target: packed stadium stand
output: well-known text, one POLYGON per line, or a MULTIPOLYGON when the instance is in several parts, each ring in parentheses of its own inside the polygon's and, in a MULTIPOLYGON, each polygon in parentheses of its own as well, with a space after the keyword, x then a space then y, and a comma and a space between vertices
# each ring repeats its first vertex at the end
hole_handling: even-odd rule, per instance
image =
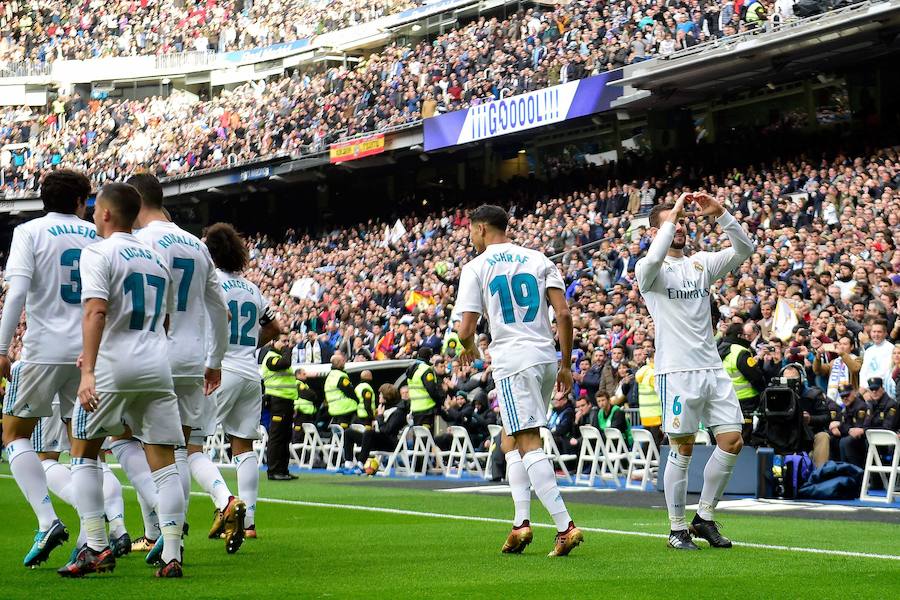
MULTIPOLYGON (((30 144, 6 154, 1 189, 12 195, 34 193, 42 170, 59 166, 86 170, 97 185, 144 169, 162 176, 177 175, 279 155, 317 153, 339 139, 414 123, 425 118, 519 94, 574 81, 755 29, 770 21, 756 17, 757 1, 749 12, 729 1, 695 6, 683 2, 669 5, 577 2, 521 9, 504 16, 478 16, 436 36, 404 43, 398 39, 362 57, 359 62, 290 72, 198 95, 162 88, 143 97, 115 99, 71 89, 42 106, 8 106, 0 118, 0 141, 5 145, 30 144)), ((406 3, 330 3, 323 14, 316 2, 294 2, 286 12, 280 3, 247 2, 244 8, 221 2, 86 2, 57 3, 6 3, 5 46, 10 68, 21 58, 45 60, 182 52, 188 45, 199 51, 262 46, 300 38, 296 23, 313 23, 310 13, 332 28, 408 7, 406 3), (25 50, 25 58, 8 54, 25 50), (240 40, 233 39, 235 30, 243 32, 240 40)), ((791 2, 766 7, 766 18, 788 23, 795 19, 791 2)))

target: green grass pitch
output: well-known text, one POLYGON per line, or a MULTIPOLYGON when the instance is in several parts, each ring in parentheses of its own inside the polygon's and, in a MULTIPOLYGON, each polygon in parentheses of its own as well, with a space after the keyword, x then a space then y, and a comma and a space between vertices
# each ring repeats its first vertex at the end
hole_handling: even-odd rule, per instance
MULTIPOLYGON (((380 485, 376 481, 309 474, 292 483, 261 482, 257 522, 261 538, 247 541, 237 555, 226 555, 222 541, 205 539, 213 509, 208 497, 194 495, 190 508, 191 535, 186 540, 185 579, 158 581, 140 556, 131 555, 119 561, 115 573, 63 581, 54 571, 66 560, 78 529, 74 511, 56 499, 57 510, 71 529, 72 539, 37 570, 20 566, 36 523, 4 464, 0 468, 0 511, 3 533, 0 548, 0 599, 35 598, 103 598, 111 600, 170 598, 210 599, 319 598, 736 598, 900 598, 900 560, 748 547, 680 554, 667 549, 662 538, 585 531, 585 543, 568 558, 547 559, 553 540, 552 528, 536 528, 534 542, 521 557, 499 554, 509 525, 491 520, 511 518, 511 504, 507 497, 448 493, 380 485), (482 521, 453 519, 451 515, 486 518, 482 521), (366 511, 358 507, 375 507, 393 511, 366 511)), ((900 526, 870 522, 723 514, 724 532, 738 542, 900 556, 900 526)), ((668 523, 664 510, 610 507, 578 503, 579 494, 567 495, 570 510, 580 527, 661 534, 668 523)), ((134 537, 141 534, 139 510, 133 490, 125 488, 127 524, 134 537)), ((533 506, 534 521, 548 523, 549 518, 535 499, 533 506)), ((224 472, 235 490, 232 472, 224 472)))

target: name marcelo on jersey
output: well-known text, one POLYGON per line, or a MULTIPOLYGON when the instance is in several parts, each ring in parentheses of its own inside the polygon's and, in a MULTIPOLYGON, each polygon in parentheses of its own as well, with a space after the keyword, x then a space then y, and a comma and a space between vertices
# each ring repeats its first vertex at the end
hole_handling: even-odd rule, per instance
POLYGON ((253 291, 251 287, 242 280, 235 280, 227 280, 222 283, 223 290, 228 291, 235 288, 240 288, 252 293, 253 291))

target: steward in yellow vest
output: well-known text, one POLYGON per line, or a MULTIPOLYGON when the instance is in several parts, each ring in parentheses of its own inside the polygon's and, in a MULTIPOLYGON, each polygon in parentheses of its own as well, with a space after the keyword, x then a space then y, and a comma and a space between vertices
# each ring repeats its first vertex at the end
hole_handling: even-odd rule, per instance
POLYGON ((731 379, 744 417, 743 435, 746 443, 751 435, 753 414, 759 407, 760 394, 765 389, 765 379, 759 363, 749 348, 749 342, 742 337, 744 327, 740 324, 731 324, 727 329, 724 337, 718 348, 718 352, 723 361, 723 367, 731 379))
POLYGON ((294 404, 298 397, 297 381, 291 369, 291 349, 287 344, 287 337, 283 336, 274 343, 264 356, 260 370, 265 388, 264 403, 268 403, 271 416, 267 453, 268 478, 272 480, 289 480, 297 478, 288 472, 289 460, 289 447, 292 439, 294 414, 294 404))
POLYGON ((303 423, 314 423, 317 410, 317 396, 315 391, 306 383, 307 375, 303 369, 298 369, 295 374, 298 393, 297 399, 294 402, 294 426, 293 443, 302 443, 304 437, 303 428, 303 423))
POLYGON ((372 422, 376 419, 377 401, 374 390, 371 384, 373 376, 371 371, 365 370, 360 375, 361 382, 355 387, 355 394, 358 402, 357 413, 355 422, 365 425, 367 429, 372 427, 372 422))
POLYGON ((429 362, 433 353, 429 347, 423 347, 418 350, 418 362, 410 366, 406 371, 407 383, 410 405, 410 411, 412 415, 414 425, 426 427, 430 429, 433 425, 435 410, 435 406, 443 404, 442 390, 435 373, 429 362))
POLYGON ((343 370, 346 364, 346 358, 342 352, 336 352, 331 359, 332 368, 325 380, 324 388, 325 400, 329 414, 332 418, 332 424, 337 424, 346 429, 356 415, 358 406, 356 394, 349 377, 343 370))
POLYGON ((655 369, 654 358, 650 356, 645 364, 635 372, 635 381, 638 387, 638 405, 641 425, 652 434, 658 445, 662 440, 661 420, 662 412, 661 401, 656 391, 655 382, 655 369))

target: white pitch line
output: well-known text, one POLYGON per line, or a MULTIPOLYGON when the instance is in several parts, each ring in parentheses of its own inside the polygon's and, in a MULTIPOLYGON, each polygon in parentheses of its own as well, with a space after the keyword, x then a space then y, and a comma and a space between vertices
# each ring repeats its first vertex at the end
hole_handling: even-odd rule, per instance
MULTIPOLYGON (((321 508, 327 508, 440 519, 510 525, 509 519, 427 512, 381 507, 296 500, 260 497, 256 501, 277 504, 321 508)), ((735 546, 766 550, 848 557, 900 561, 900 555, 883 554, 777 545, 732 541, 735 546)), ((668 539, 667 534, 588 527, 579 527, 582 531, 602 534, 660 539, 668 539)), ((533 522, 531 527, 555 529, 555 525, 533 522)), ((206 492, 191 492, 191 496, 207 496, 206 492)), ((0 478, 13 479, 12 475, 0 474, 0 478)), ((127 485, 122 487, 135 489, 127 485)))

